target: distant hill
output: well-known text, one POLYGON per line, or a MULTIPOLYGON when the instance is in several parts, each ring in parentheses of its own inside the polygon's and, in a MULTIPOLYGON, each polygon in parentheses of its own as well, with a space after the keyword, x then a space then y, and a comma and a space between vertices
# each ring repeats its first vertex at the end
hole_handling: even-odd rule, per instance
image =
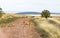
POLYGON ((15 13, 18 14, 41 14, 38 12, 18 12, 20 13, 15 13))
MULTIPOLYGON (((41 14, 41 12, 17 12, 19 13, 15 13, 18 14, 41 14)), ((53 12, 50 14, 60 14, 60 13, 53 13, 53 12)))
POLYGON ((50 13, 53 14, 60 14, 60 13, 50 13))

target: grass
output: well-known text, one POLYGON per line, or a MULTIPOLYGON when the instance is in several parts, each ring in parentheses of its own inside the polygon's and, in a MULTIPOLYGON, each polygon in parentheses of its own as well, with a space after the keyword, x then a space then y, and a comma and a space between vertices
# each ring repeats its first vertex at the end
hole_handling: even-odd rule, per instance
POLYGON ((37 28, 37 29, 36 29, 42 38, 60 38, 60 29, 54 25, 54 21, 53 23, 49 23, 48 20, 47 20, 43 18, 38 17, 38 20, 36 16, 33 20, 33 22, 37 28), (37 26, 38 26, 39 27, 37 27, 37 26))
POLYGON ((15 18, 9 18, 3 21, 0 21, 0 27, 4 27, 5 25, 3 24, 7 24, 12 22, 18 19, 17 17, 15 18))
POLYGON ((36 28, 37 31, 42 38, 49 38, 49 33, 42 28, 39 27, 39 24, 41 24, 37 22, 40 20, 44 21, 41 19, 39 18, 41 17, 34 18, 36 17, 32 18, 32 22, 35 24, 36 28))
POLYGON ((9 23, 14 21, 19 18, 16 17, 14 18, 9 18, 3 21, 4 20, 0 21, 0 24, 6 23, 4 24, 9 23))
POLYGON ((18 19, 19 18, 25 18, 23 16, 13 15, 8 14, 4 14, 0 19, 0 27, 4 27, 4 25, 12 22, 18 19))

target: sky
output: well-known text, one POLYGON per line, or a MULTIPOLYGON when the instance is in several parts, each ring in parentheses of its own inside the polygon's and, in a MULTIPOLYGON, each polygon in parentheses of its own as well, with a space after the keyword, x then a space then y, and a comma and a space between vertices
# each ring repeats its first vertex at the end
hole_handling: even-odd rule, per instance
POLYGON ((0 0, 0 6, 3 10, 4 12, 9 13, 24 12, 30 11, 35 12, 40 12, 44 10, 45 8, 45 10, 49 10, 50 12, 59 13, 60 13, 60 0, 0 0))

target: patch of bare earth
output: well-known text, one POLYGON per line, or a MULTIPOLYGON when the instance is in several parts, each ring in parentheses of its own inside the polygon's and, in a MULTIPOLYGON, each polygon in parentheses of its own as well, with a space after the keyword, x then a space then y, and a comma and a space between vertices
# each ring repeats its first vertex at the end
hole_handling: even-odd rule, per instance
POLYGON ((30 18, 21 18, 13 22, 6 25, 6 26, 2 28, 3 32, 2 34, 6 34, 3 36, 1 36, 5 38, 5 36, 8 38, 41 38, 39 34, 38 34, 34 25, 34 22, 33 24, 30 18))

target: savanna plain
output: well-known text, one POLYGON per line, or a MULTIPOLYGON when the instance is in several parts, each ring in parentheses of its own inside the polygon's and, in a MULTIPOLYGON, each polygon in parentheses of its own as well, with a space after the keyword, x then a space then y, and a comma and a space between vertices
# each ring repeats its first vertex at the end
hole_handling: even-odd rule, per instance
POLYGON ((0 19, 0 38, 60 38, 60 16, 53 16, 47 19, 43 18, 40 16, 28 16, 16 14, 3 14, 3 15, 0 19))

